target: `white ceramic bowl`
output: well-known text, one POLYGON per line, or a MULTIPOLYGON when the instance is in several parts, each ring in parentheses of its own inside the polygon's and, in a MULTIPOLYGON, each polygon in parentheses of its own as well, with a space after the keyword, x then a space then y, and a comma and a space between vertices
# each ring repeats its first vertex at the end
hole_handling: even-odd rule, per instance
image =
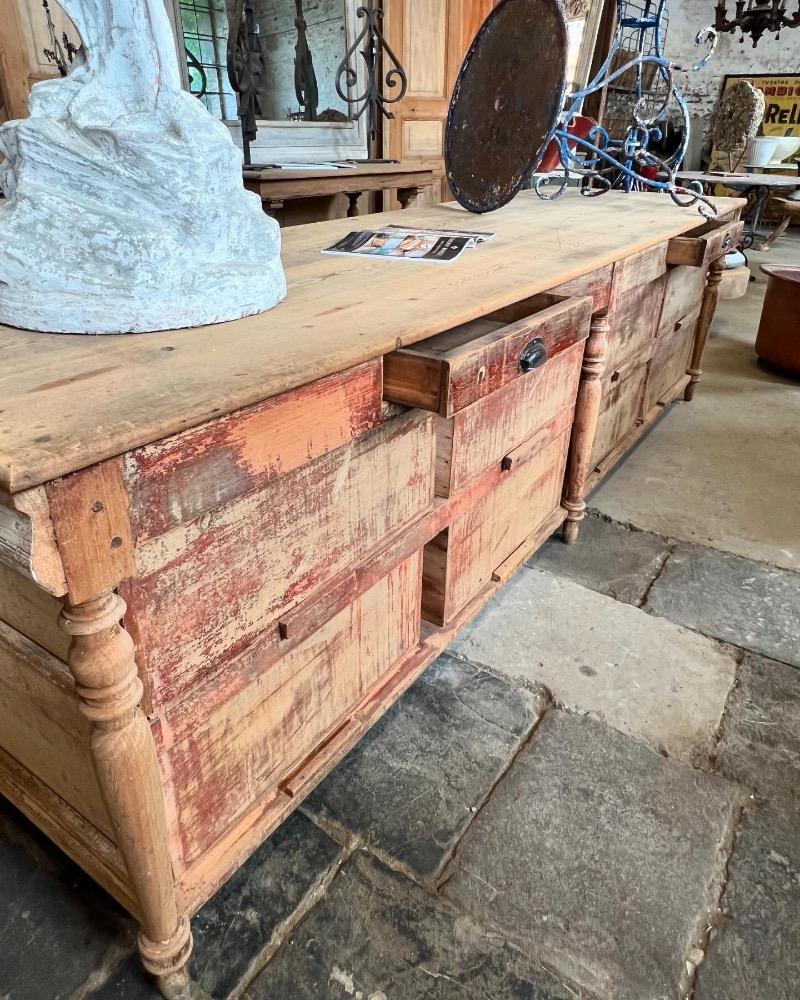
POLYGON ((774 154, 777 147, 778 139, 771 137, 759 137, 752 140, 748 149, 746 159, 747 166, 765 166, 774 158, 774 154))
POLYGON ((780 162, 786 160, 794 155, 800 148, 800 138, 792 137, 769 137, 775 139, 777 145, 771 158, 771 162, 780 162))

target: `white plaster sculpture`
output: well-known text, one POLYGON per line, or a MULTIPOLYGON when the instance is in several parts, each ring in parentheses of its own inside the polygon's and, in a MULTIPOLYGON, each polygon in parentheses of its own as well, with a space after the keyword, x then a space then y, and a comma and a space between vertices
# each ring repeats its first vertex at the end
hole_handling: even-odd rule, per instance
POLYGON ((259 197, 243 190, 240 154, 223 123, 213 118, 198 99, 182 90, 174 39, 163 0, 59 0, 81 34, 82 52, 67 78, 37 83, 31 93, 29 119, 7 123, 0 128, 0 187, 8 200, 0 206, 0 322, 33 330, 80 333, 140 332, 215 323, 267 310, 286 296, 286 284, 280 260, 280 236, 277 224, 262 212, 259 197))

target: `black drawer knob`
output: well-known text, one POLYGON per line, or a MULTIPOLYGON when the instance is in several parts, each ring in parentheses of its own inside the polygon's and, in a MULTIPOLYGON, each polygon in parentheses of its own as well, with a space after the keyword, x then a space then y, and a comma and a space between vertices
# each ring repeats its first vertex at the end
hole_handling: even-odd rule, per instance
POLYGON ((519 361, 519 367, 522 372, 528 372, 545 364, 548 358, 547 345, 541 338, 535 338, 525 347, 521 353, 519 361))

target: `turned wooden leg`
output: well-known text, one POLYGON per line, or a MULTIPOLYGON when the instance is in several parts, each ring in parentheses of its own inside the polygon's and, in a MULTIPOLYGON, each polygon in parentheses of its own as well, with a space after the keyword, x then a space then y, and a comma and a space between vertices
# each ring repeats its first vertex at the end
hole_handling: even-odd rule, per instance
POLYGON ((696 326, 693 350, 690 366, 687 370, 690 380, 685 389, 684 396, 685 401, 690 402, 693 398, 696 386, 702 374, 701 363, 711 324, 717 307, 719 296, 719 287, 725 266, 724 255, 713 262, 710 266, 704 291, 701 309, 696 326))
POLYGON ((583 360, 581 381, 578 389, 562 505, 567 511, 567 517, 564 523, 562 537, 566 544, 573 544, 577 539, 581 522, 585 516, 586 504, 585 499, 586 485, 590 470, 590 463, 602 398, 602 385, 600 380, 604 370, 610 325, 607 314, 593 316, 583 360))
POLYGON ((348 192, 347 196, 349 204, 347 211, 347 217, 355 217, 359 215, 358 204, 359 199, 361 196, 361 192, 348 192))
POLYGON ((126 605, 116 594, 109 592, 84 604, 66 605, 61 615, 61 626, 72 637, 68 657, 70 670, 74 677, 82 713, 92 722, 91 748, 96 775, 139 906, 141 923, 138 944, 144 966, 155 976, 166 1000, 186 1000, 189 995, 189 981, 186 967, 192 944, 188 919, 178 912, 168 846, 163 797, 156 754, 149 724, 138 706, 142 695, 142 685, 135 666, 133 640, 120 624, 126 605))
POLYGON ((398 200, 402 209, 405 210, 411 205, 412 201, 415 203, 420 191, 419 187, 411 187, 409 188, 402 188, 398 189, 397 194, 398 200))
POLYGON ((279 222, 279 212, 284 208, 284 203, 282 200, 272 199, 262 199, 262 210, 269 216, 279 222))

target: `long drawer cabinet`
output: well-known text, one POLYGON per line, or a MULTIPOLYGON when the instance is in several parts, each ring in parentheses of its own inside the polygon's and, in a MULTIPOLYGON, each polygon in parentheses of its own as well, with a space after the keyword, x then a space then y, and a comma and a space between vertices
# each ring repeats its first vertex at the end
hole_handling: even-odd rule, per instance
MULTIPOLYGON (((357 353, 278 392, 185 421, 187 398, 200 396, 197 384, 175 372, 173 414, 184 423, 143 427, 138 439, 114 446, 96 431, 97 451, 63 469, 49 443, 60 423, 37 418, 0 492, 0 790, 141 921, 141 956, 167 998, 186 996, 191 916, 356 742, 535 548, 564 523, 566 541, 575 541, 589 490, 669 401, 695 386, 715 299, 719 256, 739 232, 734 202, 727 218, 691 233, 693 221, 670 208, 662 240, 600 253, 540 291, 519 279, 519 292, 494 293, 506 270, 471 291, 482 298, 450 309, 456 321, 408 342, 388 333, 379 351, 357 353)), ((116 391, 125 395, 134 350, 156 381, 179 345, 203 343, 171 334, 109 346, 66 337, 51 377, 36 368, 52 341, 0 330, 0 344, 35 405, 37 391, 62 400, 74 384, 123 375, 116 391)), ((362 263, 336 260, 329 296, 314 308, 355 323, 340 288, 362 263)), ((308 254, 295 267, 298 298, 316 262, 308 254)), ((224 368, 230 344, 216 341, 208 363, 224 368)), ((244 324, 251 360, 264 327, 244 324)), ((247 379, 248 357, 231 362, 231 378, 247 379)), ((412 287, 383 305, 390 310, 423 291, 412 287)), ((438 281, 462 281, 457 265, 438 281)), ((286 365, 286 354, 275 350, 273 364, 286 365)), ((397 277, 403 265, 378 265, 397 277)), ((429 292, 428 312, 442 306, 429 292)), ((303 315, 291 327, 300 340, 303 315)))

